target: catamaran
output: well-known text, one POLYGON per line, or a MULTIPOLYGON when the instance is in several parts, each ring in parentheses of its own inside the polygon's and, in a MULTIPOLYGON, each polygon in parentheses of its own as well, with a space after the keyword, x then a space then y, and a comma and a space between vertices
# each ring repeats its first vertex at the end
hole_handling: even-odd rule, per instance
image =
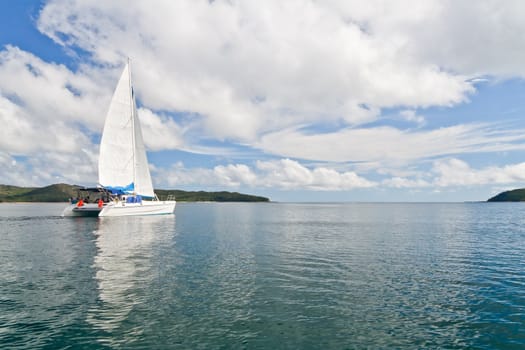
POLYGON ((130 63, 128 59, 113 95, 106 118, 101 140, 98 166, 99 180, 98 190, 101 196, 90 203, 80 202, 72 203, 65 208, 62 216, 115 216, 146 215, 169 214, 174 212, 176 201, 171 198, 161 201, 154 192, 140 125, 137 113, 134 93, 131 81, 131 74, 130 63))

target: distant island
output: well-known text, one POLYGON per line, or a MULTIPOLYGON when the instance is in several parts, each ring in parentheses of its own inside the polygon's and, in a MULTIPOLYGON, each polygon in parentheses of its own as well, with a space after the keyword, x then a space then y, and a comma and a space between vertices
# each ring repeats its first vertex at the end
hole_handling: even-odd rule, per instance
POLYGON ((489 202, 518 202, 525 201, 525 189, 516 189, 514 190, 506 191, 499 194, 487 200, 489 202))
MULTIPOLYGON (((69 198, 76 197, 82 186, 65 184, 55 184, 43 187, 22 187, 6 185, 0 185, 0 202, 67 202, 69 198)), ((167 190, 157 189, 156 192, 160 200, 166 199, 169 195, 174 195, 177 201, 182 202, 210 201, 215 202, 269 202, 269 198, 233 192, 222 191, 218 192, 195 191, 167 190)))

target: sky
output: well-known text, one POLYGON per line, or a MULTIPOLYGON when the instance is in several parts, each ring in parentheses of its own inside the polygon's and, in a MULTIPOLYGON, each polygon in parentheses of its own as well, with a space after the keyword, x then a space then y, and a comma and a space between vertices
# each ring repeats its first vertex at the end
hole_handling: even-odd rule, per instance
POLYGON ((482 201, 502 191, 525 186, 525 1, 501 1, 433 0, 411 1, 367 0, 265 0, 163 0, 145 1, 52 0, 48 1, 0 0, 0 183, 23 186, 42 186, 57 183, 96 185, 99 142, 110 99, 128 56, 131 60, 134 89, 154 186, 163 189, 239 191, 268 197, 275 201, 351 202, 356 201, 414 201, 419 202, 482 201))

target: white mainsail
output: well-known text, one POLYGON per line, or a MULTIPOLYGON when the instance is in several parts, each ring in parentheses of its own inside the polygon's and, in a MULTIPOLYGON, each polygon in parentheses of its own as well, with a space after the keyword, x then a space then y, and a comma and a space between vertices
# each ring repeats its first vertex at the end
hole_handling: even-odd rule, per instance
POLYGON ((148 197, 155 197, 140 125, 137 114, 134 95, 131 83, 131 76, 129 60, 123 71, 116 88, 109 108, 104 126, 100 147, 99 164, 99 184, 108 188, 119 188, 126 192, 148 197))

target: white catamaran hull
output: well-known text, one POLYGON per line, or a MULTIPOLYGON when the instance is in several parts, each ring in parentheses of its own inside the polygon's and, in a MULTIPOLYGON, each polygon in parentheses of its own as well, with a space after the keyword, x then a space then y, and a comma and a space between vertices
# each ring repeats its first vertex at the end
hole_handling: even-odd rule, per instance
POLYGON ((143 200, 142 203, 135 203, 113 202, 106 205, 99 214, 100 217, 119 216, 151 215, 171 214, 174 212, 176 203, 175 201, 147 201, 143 200))

